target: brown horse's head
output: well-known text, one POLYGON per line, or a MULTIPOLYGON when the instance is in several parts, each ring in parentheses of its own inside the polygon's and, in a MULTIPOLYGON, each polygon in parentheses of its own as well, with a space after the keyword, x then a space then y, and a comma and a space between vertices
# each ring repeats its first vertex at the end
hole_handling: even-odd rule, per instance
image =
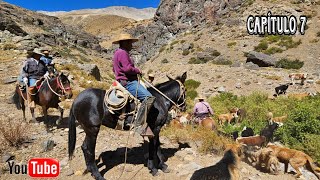
POLYGON ((63 96, 64 94, 67 99, 68 99, 72 98, 73 95, 72 90, 70 86, 70 82, 66 75, 62 74, 64 73, 59 73, 58 77, 57 78, 57 82, 58 86, 62 92, 63 96))

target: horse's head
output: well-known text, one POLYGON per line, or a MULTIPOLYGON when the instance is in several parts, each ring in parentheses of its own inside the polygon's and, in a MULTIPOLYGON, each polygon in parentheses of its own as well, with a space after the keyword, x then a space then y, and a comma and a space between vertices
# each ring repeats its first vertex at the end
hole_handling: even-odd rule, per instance
POLYGON ((171 95, 171 96, 175 97, 172 100, 176 102, 181 111, 186 111, 186 89, 184 85, 185 81, 187 77, 187 73, 186 72, 182 74, 184 75, 179 76, 174 79, 167 75, 169 82, 176 82, 175 84, 179 86, 176 86, 172 87, 173 91, 169 94, 175 93, 177 94, 171 95))
POLYGON ((67 99, 73 98, 72 97, 73 95, 72 90, 70 86, 70 82, 66 75, 62 74, 64 73, 59 73, 59 75, 57 77, 57 84, 61 91, 63 95, 65 95, 67 99))

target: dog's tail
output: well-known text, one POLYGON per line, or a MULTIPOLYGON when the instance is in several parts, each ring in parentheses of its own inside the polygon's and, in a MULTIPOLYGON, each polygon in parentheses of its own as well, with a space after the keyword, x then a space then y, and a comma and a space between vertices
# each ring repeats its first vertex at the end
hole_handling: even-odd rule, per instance
POLYGON ((307 155, 306 154, 307 161, 306 168, 315 175, 316 175, 318 179, 320 179, 320 175, 315 172, 318 171, 319 171, 320 173, 319 169, 320 171, 320 168, 316 167, 315 166, 313 163, 313 161, 311 157, 307 155))

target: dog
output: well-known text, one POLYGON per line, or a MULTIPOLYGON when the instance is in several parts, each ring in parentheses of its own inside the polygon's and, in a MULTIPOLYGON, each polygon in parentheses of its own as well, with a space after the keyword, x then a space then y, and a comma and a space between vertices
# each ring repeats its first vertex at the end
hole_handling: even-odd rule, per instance
POLYGON ((289 164, 294 168, 297 173, 295 176, 297 178, 301 176, 302 174, 299 168, 305 165, 307 169, 308 170, 314 174, 318 179, 320 179, 320 175, 315 172, 320 169, 317 167, 315 167, 314 162, 311 157, 304 153, 304 152, 296 150, 283 147, 281 147, 274 145, 270 144, 266 146, 268 147, 266 148, 270 148, 273 150, 274 154, 280 162, 285 164, 285 171, 283 172, 287 173, 288 169, 288 164, 289 164))
POLYGON ((286 85, 281 85, 276 87, 275 90, 277 96, 279 96, 281 94, 286 94, 286 92, 289 86, 289 84, 284 84, 286 85))
POLYGON ((239 170, 238 165, 239 161, 239 155, 240 157, 242 152, 240 144, 228 144, 225 153, 222 159, 216 164, 215 165, 200 169, 194 172, 190 180, 197 180, 201 179, 212 180, 218 180, 216 179, 223 180, 239 180, 240 178, 239 170))
POLYGON ((254 136, 254 132, 252 128, 248 127, 247 129, 246 125, 243 129, 243 131, 241 133, 241 137, 247 137, 254 136))

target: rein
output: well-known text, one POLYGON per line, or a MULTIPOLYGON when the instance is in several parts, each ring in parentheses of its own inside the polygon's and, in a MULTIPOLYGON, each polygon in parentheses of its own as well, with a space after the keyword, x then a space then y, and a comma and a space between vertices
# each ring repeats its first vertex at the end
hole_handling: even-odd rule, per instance
POLYGON ((179 97, 177 101, 178 101, 182 98, 184 98, 183 102, 180 104, 178 104, 176 103, 163 93, 155 87, 145 79, 142 76, 142 78, 147 85, 152 88, 168 100, 176 107, 179 109, 181 109, 181 106, 185 103, 186 99, 185 101, 183 90, 184 86, 179 80, 174 80, 177 81, 179 83, 180 87, 180 93, 179 97))
POLYGON ((48 78, 46 78, 46 81, 50 90, 56 95, 59 97, 65 96, 64 95, 66 92, 66 90, 70 90, 71 88, 69 87, 65 88, 62 84, 60 78, 59 80, 60 74, 57 78, 56 76, 56 82, 58 86, 58 88, 59 88, 62 90, 62 94, 59 94, 55 91, 54 91, 50 85, 48 78))

